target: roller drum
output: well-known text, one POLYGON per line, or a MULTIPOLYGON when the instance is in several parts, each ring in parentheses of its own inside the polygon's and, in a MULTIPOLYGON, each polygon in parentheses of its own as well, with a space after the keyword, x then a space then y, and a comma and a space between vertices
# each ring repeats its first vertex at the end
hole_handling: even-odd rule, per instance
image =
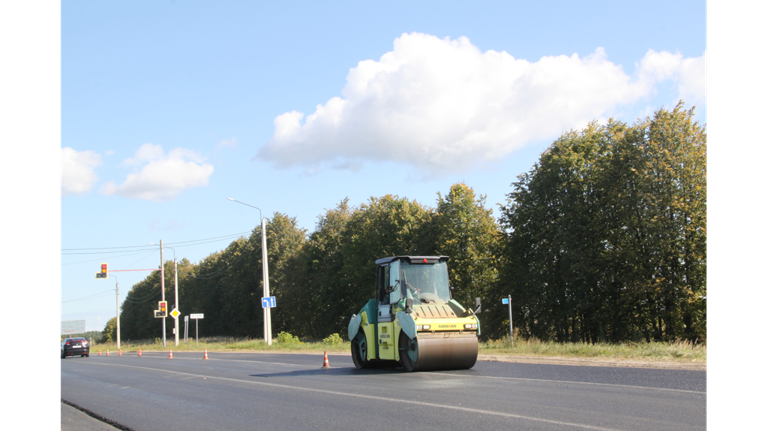
MULTIPOLYGON (((455 369, 468 369, 473 367, 476 362, 478 354, 478 339, 475 333, 438 333, 434 334, 420 333, 415 342, 406 340, 401 347, 400 356, 411 354, 403 360, 403 365, 410 371, 444 370, 455 369), (415 356, 415 361, 409 359, 415 356)), ((406 336, 402 333, 401 338, 406 336)))

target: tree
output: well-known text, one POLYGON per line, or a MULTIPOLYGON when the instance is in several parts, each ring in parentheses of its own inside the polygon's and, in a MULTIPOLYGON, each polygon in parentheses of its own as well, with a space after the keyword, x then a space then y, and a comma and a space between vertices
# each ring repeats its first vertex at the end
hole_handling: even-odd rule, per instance
POLYGON ((671 111, 661 109, 650 118, 638 122, 616 142, 613 161, 606 165, 603 183, 607 191, 606 201, 614 204, 606 207, 606 222, 610 229, 606 242, 616 256, 614 268, 625 289, 622 302, 641 312, 631 315, 633 324, 628 330, 633 338, 672 340, 678 338, 705 339, 706 253, 706 130, 693 121, 693 109, 685 111, 681 102, 671 111))
POLYGON ((109 319, 106 324, 102 332, 101 338, 101 342, 104 343, 116 342, 117 336, 116 317, 112 317, 114 318, 109 319))
POLYGON ((595 341, 599 340, 704 338, 705 313, 701 296, 705 296, 706 240, 706 133, 692 120, 693 110, 684 112, 682 102, 672 111, 661 109, 654 116, 629 127, 623 123, 611 121, 603 127, 593 123, 580 132, 568 132, 552 144, 531 171, 520 176, 502 209, 501 224, 507 232, 504 244, 504 279, 511 283, 517 324, 525 333, 546 339, 595 341))
MULTIPOLYGON (((306 297, 306 286, 296 285, 300 280, 291 275, 295 272, 301 270, 301 265, 297 258, 306 242, 306 231, 298 227, 295 218, 276 212, 267 225, 267 242, 270 296, 275 296, 277 302, 280 306, 273 308, 271 314, 272 330, 273 334, 297 326, 293 321, 304 318, 296 312, 296 302, 305 299, 295 295, 297 288, 303 288, 306 297)), ((261 247, 259 245, 258 249, 260 254, 261 247)))
POLYGON ((453 184, 445 198, 438 192, 437 210, 433 218, 436 254, 449 256, 449 276, 450 284, 453 288, 452 297, 466 307, 473 307, 475 297, 480 297, 488 310, 490 288, 496 283, 498 276, 498 244, 501 233, 490 209, 485 208, 485 196, 476 196, 472 188, 463 183, 453 184))

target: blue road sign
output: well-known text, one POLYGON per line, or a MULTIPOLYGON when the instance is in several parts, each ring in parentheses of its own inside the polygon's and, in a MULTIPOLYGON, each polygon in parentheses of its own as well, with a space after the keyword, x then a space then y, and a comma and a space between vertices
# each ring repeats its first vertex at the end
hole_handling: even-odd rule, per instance
POLYGON ((276 306, 276 300, 274 296, 270 296, 272 297, 262 297, 262 308, 275 308, 276 306))
POLYGON ((503 298, 502 300, 502 304, 506 304, 505 305, 509 303, 509 299, 507 298, 503 298))

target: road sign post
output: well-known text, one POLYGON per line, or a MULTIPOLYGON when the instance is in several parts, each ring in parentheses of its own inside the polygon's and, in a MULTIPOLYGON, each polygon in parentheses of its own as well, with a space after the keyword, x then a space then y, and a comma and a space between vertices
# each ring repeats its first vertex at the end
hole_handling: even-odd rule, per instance
POLYGON ((512 319, 511 300, 511 295, 507 295, 509 297, 501 299, 503 304, 507 304, 509 309, 510 331, 510 341, 512 347, 513 345, 513 323, 512 319))
POLYGON ((204 318, 204 314, 203 313, 199 313, 197 314, 191 314, 189 315, 190 319, 194 319, 196 323, 196 348, 199 347, 198 330, 198 320, 204 318))
POLYGON ((188 340, 188 328, 189 316, 187 315, 188 316, 184 316, 185 327, 184 328, 184 342, 186 343, 188 340))

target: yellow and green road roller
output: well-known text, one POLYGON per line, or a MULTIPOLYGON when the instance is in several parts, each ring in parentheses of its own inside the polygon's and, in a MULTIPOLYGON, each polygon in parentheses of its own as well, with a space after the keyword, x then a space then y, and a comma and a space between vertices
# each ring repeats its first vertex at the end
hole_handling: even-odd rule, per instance
POLYGON ((476 304, 477 310, 466 309, 452 298, 447 266, 448 256, 396 256, 376 260, 376 297, 369 300, 359 313, 352 316, 348 329, 353 361, 357 368, 388 367, 400 365, 408 371, 459 369, 469 369, 476 363, 478 352, 478 337, 480 333, 480 324, 476 315, 480 310, 479 298, 476 304))

